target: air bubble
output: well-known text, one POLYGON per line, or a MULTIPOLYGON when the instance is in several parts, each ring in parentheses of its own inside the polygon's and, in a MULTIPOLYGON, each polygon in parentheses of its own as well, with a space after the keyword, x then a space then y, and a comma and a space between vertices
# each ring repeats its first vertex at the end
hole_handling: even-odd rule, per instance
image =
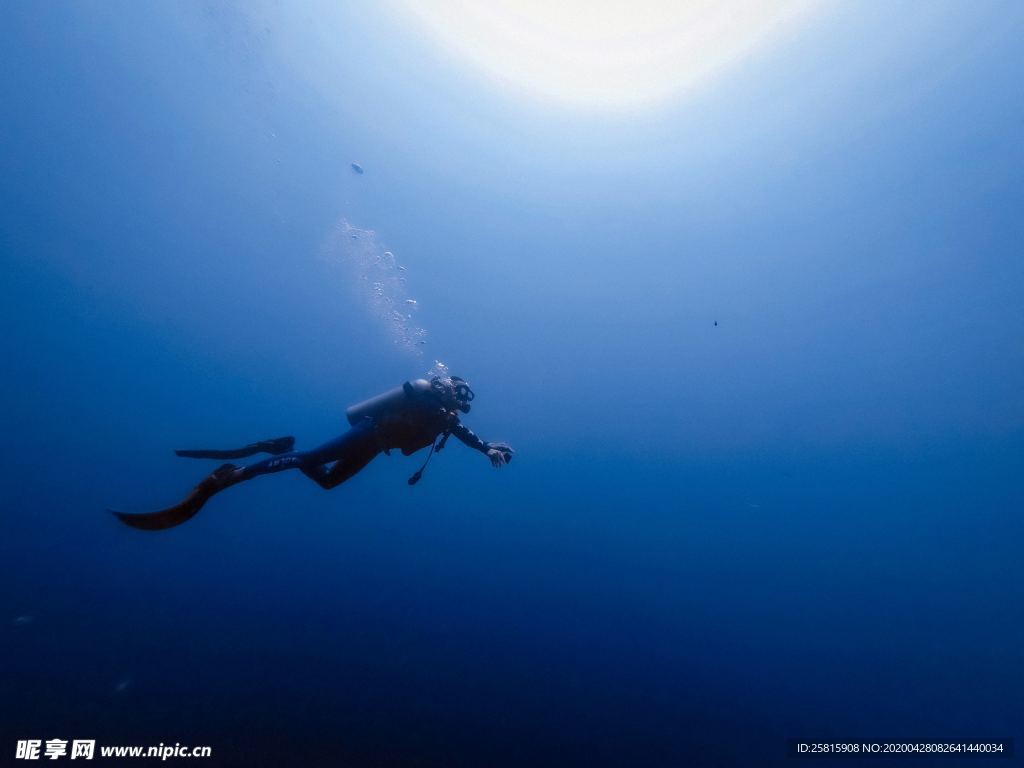
POLYGON ((371 230, 360 230, 343 219, 324 248, 325 257, 349 268, 354 276, 353 285, 365 298, 371 309, 390 330, 394 343, 418 356, 422 354, 420 347, 425 344, 426 331, 414 324, 411 314, 407 314, 408 309, 419 309, 418 301, 408 296, 406 285, 406 267, 397 265, 394 253, 378 245, 376 233, 371 230), (407 312, 398 312, 397 307, 402 307, 407 312))

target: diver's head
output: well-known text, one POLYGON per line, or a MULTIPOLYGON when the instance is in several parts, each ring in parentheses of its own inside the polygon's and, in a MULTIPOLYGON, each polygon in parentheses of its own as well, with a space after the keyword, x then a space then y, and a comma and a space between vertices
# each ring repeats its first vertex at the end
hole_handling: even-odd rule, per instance
POLYGON ((436 376, 431 379, 431 388, 438 396, 446 407, 468 413, 471 408, 470 404, 475 396, 472 390, 464 379, 456 376, 436 376))

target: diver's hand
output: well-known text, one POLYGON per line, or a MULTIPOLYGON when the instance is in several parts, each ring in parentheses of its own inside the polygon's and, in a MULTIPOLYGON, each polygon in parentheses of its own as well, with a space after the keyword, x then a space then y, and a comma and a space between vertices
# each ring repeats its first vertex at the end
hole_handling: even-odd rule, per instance
POLYGON ((488 443, 487 455, 491 462, 493 467, 498 468, 506 465, 510 462, 515 451, 507 443, 488 443))

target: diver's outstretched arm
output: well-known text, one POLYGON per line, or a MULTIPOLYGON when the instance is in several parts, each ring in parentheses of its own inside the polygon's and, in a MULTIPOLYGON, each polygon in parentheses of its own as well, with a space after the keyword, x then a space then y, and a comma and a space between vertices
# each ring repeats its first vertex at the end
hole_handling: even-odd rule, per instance
POLYGON ((460 422, 451 429, 451 434, 466 445, 487 455, 493 466, 497 468, 506 465, 510 462, 515 451, 505 442, 487 442, 482 440, 465 425, 460 422))

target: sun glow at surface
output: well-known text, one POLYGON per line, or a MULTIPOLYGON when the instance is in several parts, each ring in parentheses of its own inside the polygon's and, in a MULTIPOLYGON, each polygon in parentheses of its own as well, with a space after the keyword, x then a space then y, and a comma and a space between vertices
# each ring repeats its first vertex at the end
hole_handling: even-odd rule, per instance
POLYGON ((749 52, 755 45, 792 24, 817 4, 812 0, 497 0, 478 2, 471 0, 396 0, 397 5, 422 23, 448 49, 466 59, 497 80, 546 99, 585 107, 618 108, 661 102, 691 87, 708 75, 749 52))

